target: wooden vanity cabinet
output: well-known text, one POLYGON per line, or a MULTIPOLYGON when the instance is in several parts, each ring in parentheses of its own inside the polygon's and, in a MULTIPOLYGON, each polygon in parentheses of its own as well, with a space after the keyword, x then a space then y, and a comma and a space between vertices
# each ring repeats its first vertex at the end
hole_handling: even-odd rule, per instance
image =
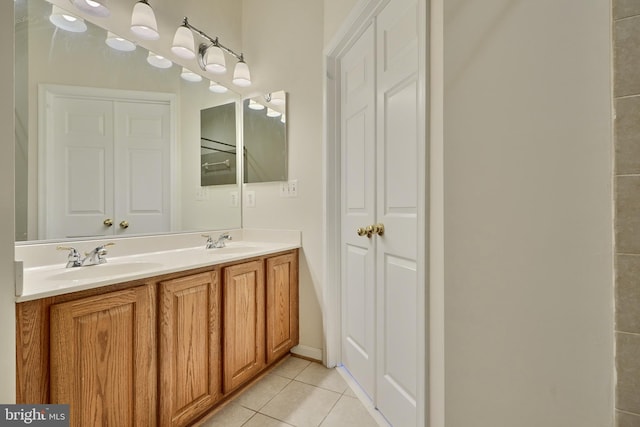
POLYGON ((298 342, 298 250, 293 250, 239 262, 205 268, 18 303, 16 308, 17 324, 17 403, 31 404, 70 403, 71 426, 184 426, 192 424, 253 379, 267 367, 288 353, 298 342))
POLYGON ((268 364, 276 361, 288 353, 291 348, 298 344, 299 340, 298 267, 298 261, 297 252, 290 252, 282 255, 266 258, 266 355, 268 364))
POLYGON ((160 426, 184 426, 208 411, 221 398, 221 366, 220 362, 221 348, 221 316, 219 270, 159 282, 159 388, 160 426))
POLYGON ((70 403, 70 425, 79 427, 107 425, 130 426, 156 425, 156 364, 154 287, 147 285, 52 305, 50 309, 50 403, 70 403))
POLYGON ((225 394, 234 390, 260 372, 265 366, 265 298, 264 265, 262 259, 231 266, 224 268, 223 296, 223 390, 225 394))

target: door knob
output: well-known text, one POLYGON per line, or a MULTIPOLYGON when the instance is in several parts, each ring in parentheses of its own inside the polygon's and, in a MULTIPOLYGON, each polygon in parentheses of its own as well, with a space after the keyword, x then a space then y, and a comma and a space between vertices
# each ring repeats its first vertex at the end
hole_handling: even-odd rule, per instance
POLYGON ((380 223, 376 223, 378 224, 373 225, 373 229, 372 233, 381 236, 384 234, 384 224, 380 223))
POLYGON ((358 236, 363 236, 367 235, 367 237, 370 237, 370 235, 368 235, 366 228, 361 227, 356 230, 358 236))
POLYGON ((119 225, 120 225, 120 227, 125 229, 129 227, 129 223, 127 221, 123 220, 124 221, 121 221, 119 225))
POLYGON ((103 223, 105 226, 110 227, 113 225, 113 220, 109 218, 108 218, 104 220, 103 223))

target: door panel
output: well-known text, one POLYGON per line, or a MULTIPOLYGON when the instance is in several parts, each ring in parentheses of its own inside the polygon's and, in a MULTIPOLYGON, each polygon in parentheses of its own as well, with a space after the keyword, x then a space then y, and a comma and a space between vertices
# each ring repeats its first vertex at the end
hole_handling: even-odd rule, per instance
POLYGON ((374 74, 374 35, 372 25, 363 34, 341 61, 341 80, 344 84, 341 98, 342 164, 342 253, 342 362, 366 393, 373 398, 374 388, 375 320, 374 243, 373 239, 357 235, 356 230, 374 223, 375 213, 375 147, 374 133, 375 129, 374 74))
POLYGON ((43 183, 46 188, 48 212, 46 219, 46 234, 42 238, 62 238, 110 235, 112 233, 102 222, 113 215, 113 183, 110 172, 113 166, 113 114, 112 103, 108 101, 60 96, 49 96, 47 113, 52 119, 52 126, 49 133, 51 140, 46 145, 48 164, 44 165, 50 178, 43 183))
POLYGON ((115 156, 119 160, 116 165, 115 180, 117 197, 115 202, 116 222, 127 221, 129 228, 116 227, 116 234, 131 234, 165 232, 170 230, 170 185, 169 174, 165 172, 170 170, 170 111, 168 103, 116 102, 115 117, 116 122, 115 135, 117 142, 115 156))
POLYGON ((376 260, 377 306, 376 405, 384 416, 395 426, 415 426, 417 422, 417 375, 418 369, 417 346, 418 339, 419 304, 425 304, 419 297, 417 278, 417 230, 419 165, 424 165, 425 161, 419 158, 418 119, 419 103, 418 74, 418 8, 415 0, 392 0, 379 15, 377 19, 377 132, 377 220, 385 224, 385 234, 377 237, 376 260))

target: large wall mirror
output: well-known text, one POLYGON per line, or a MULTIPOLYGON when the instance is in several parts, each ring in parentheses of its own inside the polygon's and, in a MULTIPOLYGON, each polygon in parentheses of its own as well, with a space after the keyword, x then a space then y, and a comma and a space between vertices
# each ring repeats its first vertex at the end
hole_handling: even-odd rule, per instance
POLYGON ((87 21, 85 32, 64 31, 51 23, 52 5, 44 0, 17 0, 15 4, 16 134, 16 241, 147 234, 241 227, 240 167, 226 168, 226 161, 235 149, 236 139, 225 137, 227 156, 209 163, 223 162, 225 179, 212 186, 202 180, 204 145, 201 139, 201 111, 219 108, 231 112, 241 96, 230 91, 223 94, 209 92, 209 81, 191 82, 181 78, 181 67, 174 65, 165 69, 153 67, 148 62, 149 51, 139 46, 132 51, 118 51, 106 44, 107 31, 87 21), (150 224, 155 210, 169 215, 149 229, 140 224, 150 224), (80 225, 85 220, 92 223, 85 231, 80 225), (65 226, 48 217, 57 215, 65 226), (166 147, 159 140, 164 138, 168 139, 166 147))

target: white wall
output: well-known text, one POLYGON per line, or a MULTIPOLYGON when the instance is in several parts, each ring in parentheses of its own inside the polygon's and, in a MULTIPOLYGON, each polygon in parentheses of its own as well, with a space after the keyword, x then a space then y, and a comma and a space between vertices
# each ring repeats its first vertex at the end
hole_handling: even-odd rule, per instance
MULTIPOLYGON (((0 63, 0 142, 0 201, 0 219, 0 285, 0 343, 2 343, 0 354, 0 403, 15 403, 15 306, 14 299, 15 293, 13 269, 14 246, 14 137, 13 70, 13 61, 5 60, 0 63)), ((5 58, 13 58, 13 30, 14 26, 13 17, 13 2, 0 2, 0 54, 5 58)))
POLYGON ((610 1, 602 0, 481 1, 444 0, 444 187, 446 427, 522 427, 611 426, 613 421, 613 377, 612 152, 610 92, 610 1))
POLYGON ((247 56, 251 58, 252 88, 256 93, 284 90, 288 93, 287 117, 289 152, 289 178, 298 180, 298 198, 279 198, 279 183, 271 183, 246 185, 246 189, 255 191, 256 207, 243 209, 243 226, 249 228, 301 229, 303 248, 300 259, 300 345, 317 349, 323 348, 322 316, 320 307, 322 270, 322 132, 322 91, 323 3, 313 0, 273 0, 266 2, 262 0, 243 0, 243 45, 247 56))
POLYGON ((340 29, 345 19, 358 2, 360 0, 324 0, 324 44, 326 45, 331 41, 334 36, 340 29))

